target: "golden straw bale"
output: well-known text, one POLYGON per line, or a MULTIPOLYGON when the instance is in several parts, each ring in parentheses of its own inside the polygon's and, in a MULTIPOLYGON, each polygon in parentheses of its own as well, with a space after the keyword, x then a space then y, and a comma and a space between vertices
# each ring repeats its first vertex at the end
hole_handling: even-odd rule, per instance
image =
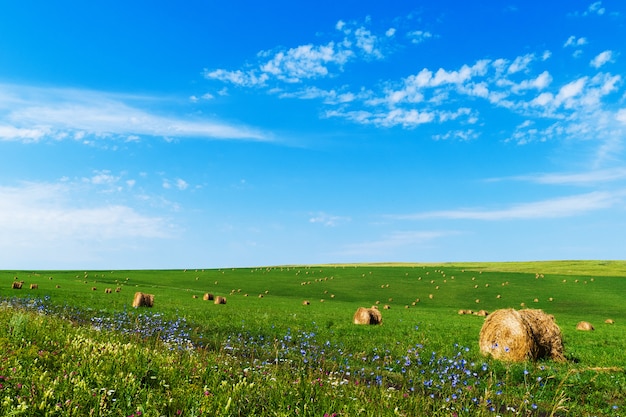
POLYGON ((353 319, 354 324, 369 324, 373 325, 377 324, 381 324, 382 320, 382 316, 379 310, 374 308, 369 308, 359 307, 355 313, 353 319))
POLYGON ((105 291, 104 292, 108 294, 112 293, 112 289, 110 288, 105 288, 105 291))
POLYGON ((302 305, 310 305, 310 301, 306 300, 305 299, 302 303, 302 305))
POLYGON ((384 305, 383 309, 387 310, 391 308, 390 305, 386 304, 387 305, 384 305))
POLYGON ((119 287, 118 286, 115 290, 116 294, 117 293, 121 292, 121 288, 119 287))
POLYGON ((203 296, 203 300, 205 301, 209 301, 214 300, 214 295, 210 293, 205 293, 203 296))
POLYGON ((226 304, 226 298, 221 296, 218 296, 214 297, 214 304, 226 304))
POLYGON ((16 281, 15 280, 12 284, 12 289, 22 289, 22 282, 16 281))
POLYGON ((197 299, 198 297, 198 296, 194 294, 193 296, 192 294, 192 298, 194 299, 197 299))
POLYGON ((590 323, 585 321, 580 321, 582 322, 577 323, 576 328, 577 330, 584 331, 591 331, 595 330, 594 326, 590 323))
POLYGON ((548 358, 558 361, 564 360, 561 332, 553 317, 538 309, 529 309, 517 311, 513 309, 502 309, 494 312, 487 316, 480 333, 480 349, 483 354, 490 354, 496 359, 513 361, 536 360, 542 358, 548 358))
POLYGON ((31 284, 30 285, 30 289, 38 289, 38 284, 33 284, 35 283, 31 284))
POLYGON ((521 361, 533 358, 535 349, 532 332, 526 321, 522 317, 519 312, 513 309, 501 309, 494 312, 485 319, 479 335, 479 344, 481 353, 488 355, 492 355, 495 359, 514 361, 521 361))
POLYGON ((467 314, 466 311, 467 310, 461 309, 459 311, 458 309, 458 313, 459 315, 463 315, 467 314))
POLYGON ((536 358, 550 358, 556 361, 564 361, 563 347, 561 330, 556 323, 553 315, 547 314, 542 310, 538 309, 526 309, 518 311, 521 315, 530 325, 537 348, 536 358))
POLYGON ((146 294, 141 292, 136 292, 134 296, 133 302, 132 306, 136 308, 139 307, 152 307, 154 303, 154 295, 150 294, 146 294))
POLYGON ((607 324, 613 324, 615 323, 614 320, 610 319, 606 319, 605 322, 607 324))
POLYGON ((476 312, 475 311, 474 315, 482 317, 487 317, 489 314, 489 312, 485 310, 480 310, 476 312))

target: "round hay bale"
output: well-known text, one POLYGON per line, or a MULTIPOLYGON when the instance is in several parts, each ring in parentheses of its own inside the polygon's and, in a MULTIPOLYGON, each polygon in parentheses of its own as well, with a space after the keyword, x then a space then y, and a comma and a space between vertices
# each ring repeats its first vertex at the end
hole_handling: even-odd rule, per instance
POLYGON ((536 359, 541 358, 549 358, 558 361, 564 361, 563 347, 561 330, 556 323, 553 315, 547 314, 542 310, 538 309, 526 309, 519 312, 523 318, 527 321, 531 328, 537 347, 536 359))
POLYGON ((310 301, 306 300, 305 299, 302 303, 302 305, 310 305, 310 301))
POLYGON ((387 310, 391 308, 390 305, 386 304, 387 305, 384 305, 383 309, 387 310))
POLYGON ((459 310, 458 311, 458 315, 464 315, 466 314, 466 310, 462 309, 461 309, 459 310))
POLYGON ((591 331, 595 330, 595 329, 591 323, 584 321, 582 321, 576 324, 576 330, 585 331, 591 331))
POLYGON ((150 294, 146 294, 141 292, 136 292, 134 296, 133 302, 132 306, 135 308, 140 307, 152 307, 154 302, 154 295, 150 294))
POLYGON ((479 335, 479 344, 481 353, 492 356, 496 359, 511 361, 523 361, 534 357, 536 349, 532 333, 530 328, 519 312, 513 309, 501 309, 494 312, 486 318, 479 335))
POLYGON ((218 296, 214 297, 214 304, 226 304, 226 298, 222 296, 218 296))
POLYGON ((615 323, 614 320, 610 319, 606 319, 605 322, 607 324, 611 324, 611 325, 615 323))
POLYGON ((368 324, 373 325, 382 323, 382 316, 379 310, 374 308, 369 308, 359 307, 355 313, 353 317, 353 324, 368 324))
POLYGON ((483 317, 487 317, 489 314, 489 312, 485 310, 478 310, 480 311, 473 313, 477 316, 483 317))

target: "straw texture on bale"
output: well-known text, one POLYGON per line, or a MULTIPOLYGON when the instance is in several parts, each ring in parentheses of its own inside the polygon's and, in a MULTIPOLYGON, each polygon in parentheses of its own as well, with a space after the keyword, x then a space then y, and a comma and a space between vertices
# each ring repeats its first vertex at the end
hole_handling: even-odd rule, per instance
POLYGON ((216 296, 214 299, 214 304, 226 304, 226 298, 221 296, 216 296))
POLYGON ((154 295, 152 294, 147 294, 140 292, 136 292, 134 296, 133 303, 133 307, 137 308, 138 307, 152 307, 154 303, 154 295))
POLYGON ((577 330, 584 331, 591 331, 595 330, 594 326, 590 323, 585 321, 580 321, 582 322, 577 323, 576 328, 577 330))
POLYGON ((564 361, 565 359, 563 352, 562 336, 561 331, 555 321, 554 316, 547 314, 539 309, 526 309, 520 311, 521 316, 530 324, 537 347, 536 358, 550 358, 556 361, 564 361))
POLYGON ((354 324, 370 324, 374 325, 377 324, 381 324, 382 320, 382 316, 379 310, 375 308, 369 308, 359 307, 355 313, 353 319, 354 324))
POLYGON ((15 280, 12 284, 12 289, 22 289, 22 282, 16 281, 15 280))
POLYGON ((479 341, 480 351, 486 355, 491 355, 498 360, 513 361, 536 360, 542 358, 548 358, 558 361, 564 361, 561 332, 552 315, 548 315, 541 310, 528 309, 519 311, 512 309, 500 309, 488 315, 481 329, 479 341))

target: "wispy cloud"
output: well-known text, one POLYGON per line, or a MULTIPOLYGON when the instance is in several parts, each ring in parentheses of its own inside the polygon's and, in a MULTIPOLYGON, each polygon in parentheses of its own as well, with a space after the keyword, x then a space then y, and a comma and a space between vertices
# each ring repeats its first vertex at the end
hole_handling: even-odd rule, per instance
POLYGON ((164 218, 144 215, 129 206, 118 204, 108 204, 85 206, 76 206, 71 184, 62 183, 24 183, 17 186, 0 186, 0 228, 3 232, 0 238, 0 246, 18 244, 22 246, 40 246, 53 241, 59 243, 67 241, 98 242, 105 240, 132 238, 156 238, 161 239, 171 237, 169 226, 164 218))
POLYGON ((609 50, 602 52, 592 59, 590 63, 591 66, 597 69, 609 62, 612 62, 613 58, 613 52, 609 50))
POLYGON ((501 178, 491 179, 488 181, 501 181, 505 180, 522 181, 530 182, 539 184, 556 185, 576 185, 581 186, 594 185, 617 181, 626 179, 626 168, 615 168, 611 169, 607 169, 575 173, 548 173, 501 178))
POLYGON ((312 214, 309 220, 310 223, 321 224, 328 227, 334 227, 340 224, 345 223, 351 221, 351 217, 332 215, 327 213, 321 212, 317 212, 319 213, 312 214))
MULTIPOLYGON (((325 43, 300 45, 289 48, 279 48, 272 50, 262 51, 257 54, 257 62, 240 69, 230 70, 221 68, 204 70, 205 78, 231 84, 242 87, 266 87, 277 82, 292 84, 298 84, 310 80, 331 77, 342 72, 347 64, 358 60, 367 61, 384 59, 391 49, 388 44, 395 38, 397 29, 392 27, 380 33, 376 33, 369 27, 370 19, 361 23, 352 21, 348 22, 341 20, 336 23, 332 39, 325 43)), ((421 43, 433 37, 432 33, 428 31, 416 30, 406 34, 413 44, 421 43)))
POLYGON ((390 216, 391 218, 407 220, 440 219, 498 221, 506 220, 560 218, 581 215, 590 212, 609 208, 623 201, 626 191, 622 190, 614 193, 600 191, 533 202, 514 205, 503 209, 463 209, 436 211, 411 214, 390 216))
POLYGON ((39 141, 45 138, 57 140, 71 139, 78 140, 113 137, 132 140, 138 136, 148 136, 182 138, 269 140, 268 134, 258 130, 219 122, 196 119, 188 119, 156 114, 142 108, 140 102, 154 102, 155 99, 147 97, 136 97, 86 90, 42 88, 6 84, 0 86, 0 141, 39 141))
POLYGON ((453 231, 395 231, 384 236, 380 239, 347 245, 339 252, 343 255, 354 256, 390 256, 389 251, 404 248, 427 245, 438 239, 459 234, 459 232, 453 231))

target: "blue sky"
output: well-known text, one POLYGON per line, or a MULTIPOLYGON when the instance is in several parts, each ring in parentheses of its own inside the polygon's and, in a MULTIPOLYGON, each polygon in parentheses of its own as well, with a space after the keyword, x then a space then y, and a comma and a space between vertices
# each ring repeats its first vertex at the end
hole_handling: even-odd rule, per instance
POLYGON ((520 2, 403 1, 231 2, 95 1, 89 2, 29 0, 2 4, 0 18, 0 263, 2 268, 40 269, 205 268, 308 263, 490 261, 569 259, 624 259, 626 228, 626 5, 620 1, 520 2))

